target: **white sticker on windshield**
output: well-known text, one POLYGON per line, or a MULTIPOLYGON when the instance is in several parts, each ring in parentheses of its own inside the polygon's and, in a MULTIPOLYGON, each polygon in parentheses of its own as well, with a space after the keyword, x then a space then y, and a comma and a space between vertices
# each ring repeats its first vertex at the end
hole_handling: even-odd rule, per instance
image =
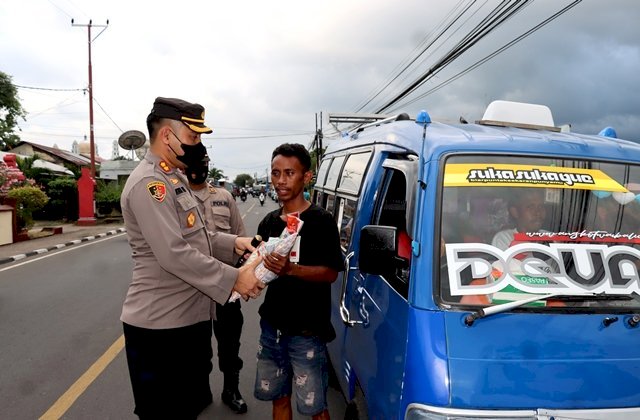
POLYGON ((640 292, 640 251, 629 246, 621 245, 608 246, 600 244, 556 243, 546 245, 534 243, 524 243, 515 245, 503 251, 491 245, 479 243, 455 243, 446 245, 446 254, 451 295, 455 296, 492 294, 509 287, 526 293, 543 294, 553 293, 571 295, 590 293, 601 293, 617 295, 626 295, 640 292), (486 278, 485 282, 473 281, 486 278))

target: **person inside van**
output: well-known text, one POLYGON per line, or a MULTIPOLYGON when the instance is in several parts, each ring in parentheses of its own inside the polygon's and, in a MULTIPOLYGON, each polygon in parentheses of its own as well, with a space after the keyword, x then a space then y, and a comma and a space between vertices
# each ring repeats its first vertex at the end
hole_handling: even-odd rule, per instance
MULTIPOLYGON (((508 203, 509 216, 513 222, 513 227, 502 230, 495 234, 490 244, 504 251, 512 246, 521 242, 516 235, 520 233, 535 232, 544 232, 543 227, 547 213, 544 201, 544 196, 545 190, 542 188, 520 188, 509 191, 510 197, 508 203)), ((468 295, 461 298, 460 303, 471 305, 486 305, 490 304, 492 300, 491 296, 485 295, 468 295)), ((492 280, 485 278, 473 279, 470 284, 475 285, 485 284, 492 280)), ((497 272, 502 271, 498 268, 495 268, 497 272)), ((519 259, 526 257, 523 254, 519 259)))
MULTIPOLYGON (((492 240, 492 245, 502 250, 506 250, 520 242, 516 236, 517 233, 538 232, 546 232, 542 228, 546 218, 545 195, 545 190, 542 188, 530 188, 515 189, 511 194, 508 208, 509 214, 514 223, 515 227, 503 230, 495 234, 492 240)), ((483 305, 487 305, 491 303, 492 297, 485 295, 469 295, 461 297, 461 304, 483 305)), ((485 284, 492 280, 485 278, 473 279, 470 284, 475 285, 485 284)), ((545 303, 549 306, 565 306, 563 302, 550 299, 545 303)), ((524 259, 528 254, 524 253, 517 256, 518 259, 524 259)), ((495 267, 494 270, 497 274, 505 268, 495 267)), ((549 272, 555 268, 547 266, 546 271, 549 272)), ((497 293, 493 298, 498 299, 497 293)))
POLYGON ((509 200, 508 212, 516 227, 503 230, 495 234, 492 240, 492 245, 504 251, 513 245, 516 233, 539 232, 544 224, 546 215, 546 208, 544 202, 544 189, 540 188, 522 188, 514 191, 509 200))

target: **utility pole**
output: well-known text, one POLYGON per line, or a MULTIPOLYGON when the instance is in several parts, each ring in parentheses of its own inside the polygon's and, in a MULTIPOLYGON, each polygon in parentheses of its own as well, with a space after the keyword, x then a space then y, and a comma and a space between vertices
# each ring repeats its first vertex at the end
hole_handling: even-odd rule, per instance
POLYGON ((94 134, 93 111, 93 94, 92 71, 92 61, 91 46, 92 42, 100 36, 108 26, 110 20, 107 20, 105 25, 92 24, 92 20, 89 20, 88 24, 75 24, 73 18, 71 21, 72 26, 81 27, 86 27, 88 35, 88 71, 89 77, 88 81, 89 103, 90 133, 90 148, 91 170, 91 177, 95 180, 95 145, 94 134), (91 27, 103 28, 97 36, 93 39, 91 37, 91 27))
POLYGON ((322 130, 323 121, 322 112, 320 112, 320 120, 319 129, 317 130, 318 140, 318 149, 317 156, 316 156, 318 164, 318 169, 322 158, 323 151, 322 146, 323 133, 322 130))

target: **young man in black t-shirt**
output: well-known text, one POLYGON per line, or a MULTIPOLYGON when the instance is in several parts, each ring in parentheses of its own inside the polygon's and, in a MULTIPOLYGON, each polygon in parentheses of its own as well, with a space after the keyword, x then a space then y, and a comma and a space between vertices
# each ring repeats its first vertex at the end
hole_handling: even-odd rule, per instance
POLYGON ((281 208, 268 214, 259 225, 258 232, 263 238, 278 237, 286 226, 286 214, 297 213, 304 223, 299 233, 299 247, 294 246, 295 252, 284 258, 273 252, 262 259, 265 267, 280 276, 269 284, 264 302, 259 309, 261 320, 261 333, 254 395, 257 399, 273 401, 273 419, 292 419, 291 396, 294 388, 298 412, 316 419, 329 419, 326 397, 328 382, 328 359, 326 343, 336 336, 330 321, 330 287, 343 267, 337 225, 331 214, 305 200, 303 193, 305 184, 309 182, 312 176, 309 154, 304 146, 299 144, 284 144, 273 150, 271 166, 271 180, 282 204, 281 208))

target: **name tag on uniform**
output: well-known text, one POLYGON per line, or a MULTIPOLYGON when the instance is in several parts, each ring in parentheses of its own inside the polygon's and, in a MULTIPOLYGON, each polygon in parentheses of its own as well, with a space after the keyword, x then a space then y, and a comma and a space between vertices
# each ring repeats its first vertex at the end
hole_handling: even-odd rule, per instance
POLYGON ((300 247, 301 237, 297 236, 295 240, 294 244, 289 254, 289 261, 293 263, 298 263, 300 259, 300 247))

